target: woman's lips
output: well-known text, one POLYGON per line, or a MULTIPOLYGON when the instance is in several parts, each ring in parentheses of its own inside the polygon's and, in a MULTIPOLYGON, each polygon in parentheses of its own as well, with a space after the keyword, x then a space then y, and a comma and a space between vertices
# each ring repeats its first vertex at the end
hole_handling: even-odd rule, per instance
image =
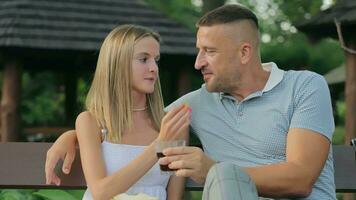
POLYGON ((154 78, 145 78, 143 79, 151 82, 155 82, 156 79, 154 78))

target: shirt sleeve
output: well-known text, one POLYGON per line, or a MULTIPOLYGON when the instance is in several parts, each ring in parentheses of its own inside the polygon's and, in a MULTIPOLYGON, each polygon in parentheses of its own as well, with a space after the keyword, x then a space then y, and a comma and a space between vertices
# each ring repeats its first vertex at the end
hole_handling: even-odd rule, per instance
POLYGON ((312 73, 310 77, 309 75, 296 90, 294 105, 294 111, 291 120, 290 128, 302 128, 309 129, 313 131, 317 132, 327 137, 332 142, 332 135, 335 128, 332 109, 330 93, 328 86, 324 78, 316 73, 312 73))
POLYGON ((194 91, 184 95, 167 106, 165 107, 164 111, 167 112, 174 108, 179 106, 183 104, 188 104, 194 111, 194 109, 198 103, 197 102, 198 98, 198 94, 200 90, 195 90, 197 91, 194 91))

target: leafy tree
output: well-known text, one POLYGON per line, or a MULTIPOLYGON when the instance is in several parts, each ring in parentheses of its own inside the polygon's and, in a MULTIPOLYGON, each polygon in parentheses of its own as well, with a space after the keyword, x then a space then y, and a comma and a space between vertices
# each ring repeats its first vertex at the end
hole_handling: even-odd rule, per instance
POLYGON ((203 2, 202 9, 202 13, 205 13, 211 10, 220 6, 224 5, 225 1, 226 0, 202 0, 203 2))
POLYGON ((43 72, 33 73, 25 72, 22 77, 22 89, 23 87, 21 106, 21 117, 23 122, 25 126, 30 125, 48 125, 64 125, 64 103, 65 97, 63 92, 64 88, 63 87, 58 80, 62 79, 56 74, 48 72, 43 72))
POLYGON ((195 21, 199 18, 200 8, 192 4, 191 0, 145 0, 146 2, 156 9, 159 10, 164 13, 168 16, 185 25, 191 29, 192 30, 196 29, 195 28, 195 21))

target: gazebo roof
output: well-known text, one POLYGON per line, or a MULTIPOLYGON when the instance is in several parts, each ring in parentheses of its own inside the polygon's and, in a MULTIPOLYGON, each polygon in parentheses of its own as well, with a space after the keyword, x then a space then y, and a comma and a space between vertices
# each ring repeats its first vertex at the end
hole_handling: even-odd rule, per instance
POLYGON ((339 0, 335 5, 325 10, 320 12, 315 16, 310 19, 303 22, 297 25, 297 28, 303 32, 307 33, 311 38, 317 38, 330 37, 337 38, 337 32, 335 24, 334 19, 338 20, 341 24, 343 34, 347 35, 356 32, 356 0, 339 0))
POLYGON ((195 55, 195 35, 192 31, 148 6, 143 0, 40 0, 2 0, 0 4, 0 47, 7 47, 24 48, 48 50, 66 50, 95 51, 99 49, 102 42, 106 35, 116 26, 122 24, 137 24, 147 26, 159 32, 163 39, 161 47, 161 52, 167 54, 195 55))

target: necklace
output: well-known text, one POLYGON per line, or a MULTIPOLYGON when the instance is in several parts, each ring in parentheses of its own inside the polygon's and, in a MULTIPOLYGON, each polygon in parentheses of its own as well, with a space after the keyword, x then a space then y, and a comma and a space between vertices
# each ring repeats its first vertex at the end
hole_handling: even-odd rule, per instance
POLYGON ((142 108, 133 108, 133 112, 137 112, 146 110, 147 108, 147 106, 146 106, 142 108))

